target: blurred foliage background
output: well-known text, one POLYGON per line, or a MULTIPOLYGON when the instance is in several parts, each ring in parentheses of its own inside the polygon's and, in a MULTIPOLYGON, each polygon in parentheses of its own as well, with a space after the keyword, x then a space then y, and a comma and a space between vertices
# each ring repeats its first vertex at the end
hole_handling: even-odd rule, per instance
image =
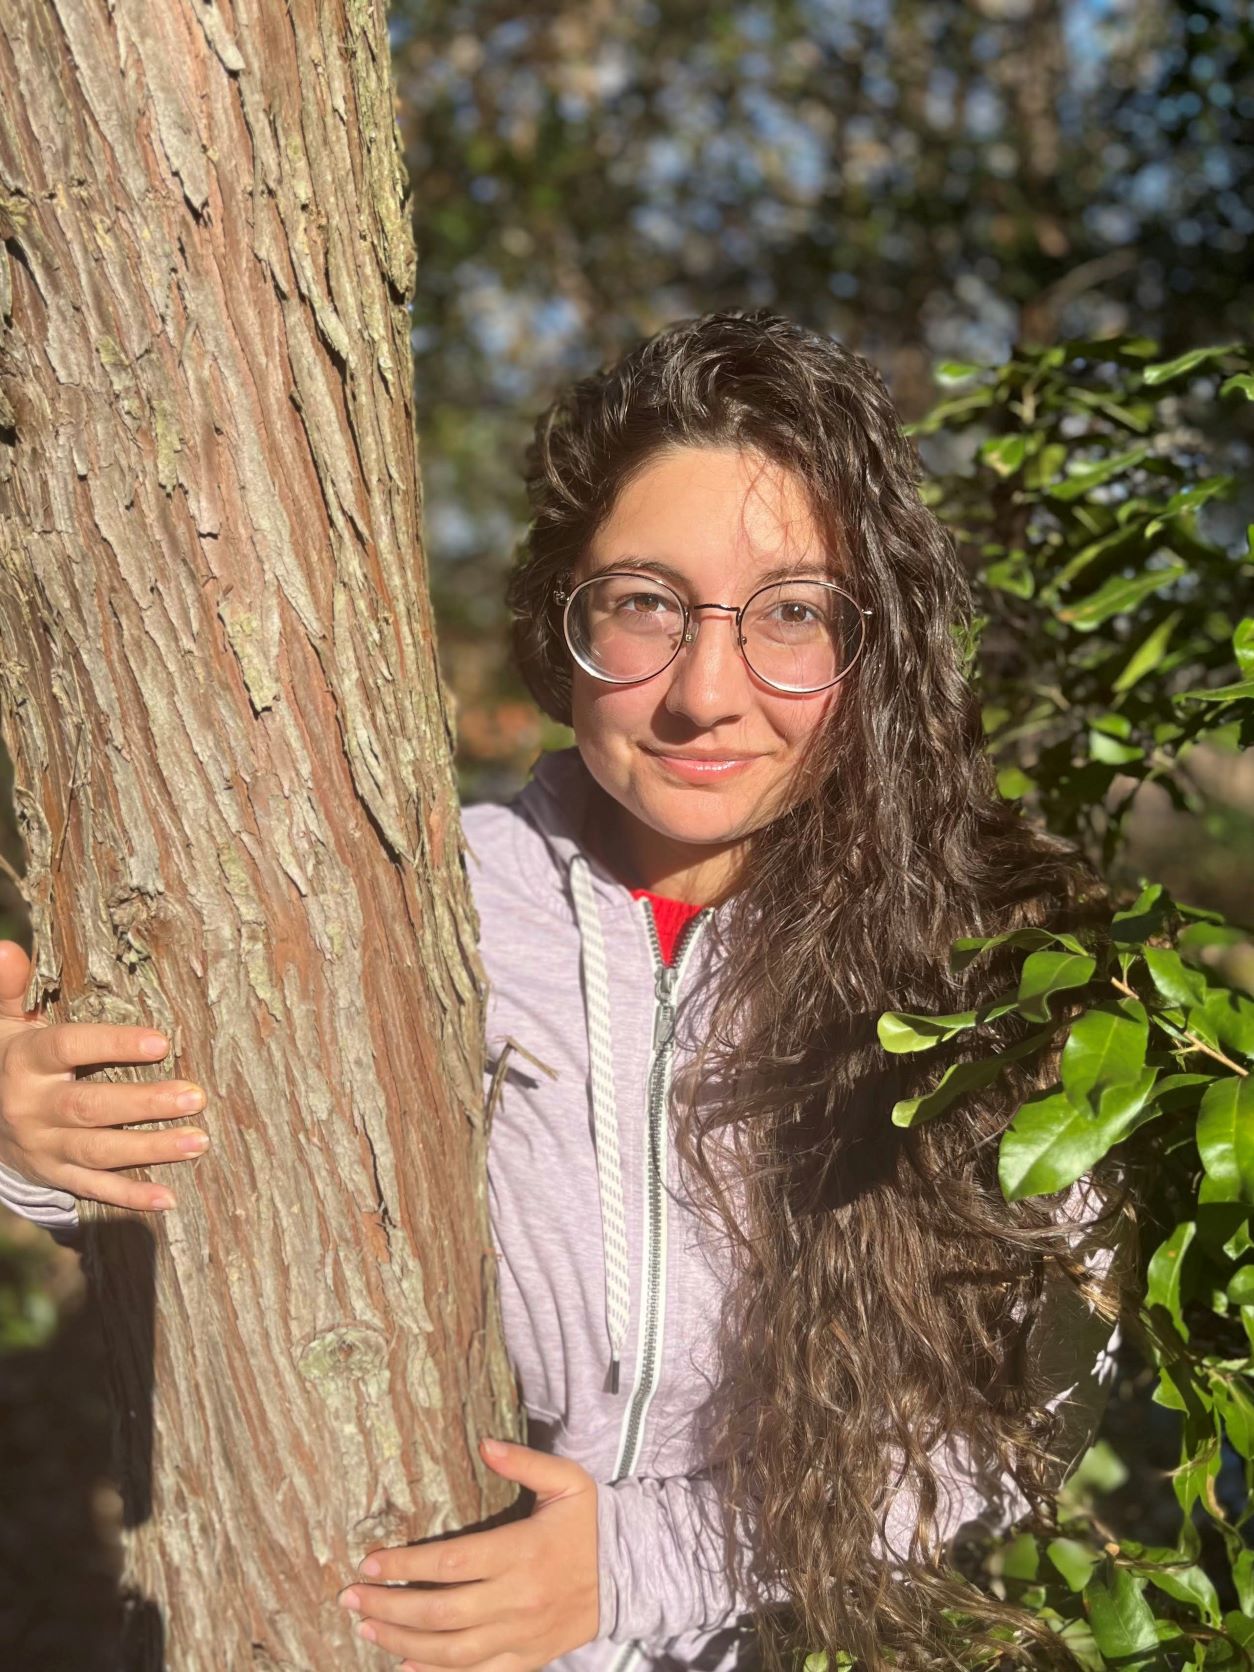
MULTIPOLYGON (((773 306, 860 349, 878 365, 936 477, 986 483, 996 529, 1006 526, 997 494, 1025 461, 982 451, 996 431, 959 409, 952 423, 924 422, 938 401, 964 397, 946 362, 1001 365, 1024 346, 1143 335, 1161 358, 1250 336, 1249 234, 1254 225, 1254 26, 1245 0, 1180 5, 1168 0, 785 0, 747 4, 666 0, 582 0, 523 7, 486 0, 401 0, 390 9, 398 121, 410 170, 419 267, 412 328, 427 551, 466 798, 509 794, 541 748, 567 738, 540 718, 506 665, 503 582, 526 518, 520 466, 534 417, 562 385, 675 318, 722 306, 773 306)), ((1137 793, 1119 815, 1124 873, 1156 877, 1176 900, 1247 926, 1254 917, 1254 776, 1250 756, 1200 745, 1187 756, 1187 793, 1124 753, 1117 730, 1102 754, 1111 804, 1137 793)), ((41 1232, 5 1217, 0 1227, 0 1465, 29 1428, 15 1419, 76 1300, 74 1260, 41 1232)), ((1153 1371, 1130 1359, 1081 1489, 1099 1493, 1107 1521, 1149 1540, 1174 1537, 1168 1472, 1179 1458, 1178 1415, 1149 1401, 1153 1371)), ((1234 481, 1227 498, 1188 507, 1199 538, 1231 552, 1253 514, 1250 401, 1217 400, 1213 384, 1180 379, 1154 410, 1158 435, 1234 481)), ((987 643, 1007 685, 1027 647, 1017 635, 1013 542, 987 643)), ((18 893, 0 867, 0 934, 30 944, 18 893)), ((5 762, 0 757, 0 852, 20 871, 5 762)), ((1243 610, 1219 568, 1203 577, 1224 616, 1243 610)), ((1249 946, 1228 946, 1228 978, 1250 986, 1249 946)), ((1229 1454, 1220 1491, 1240 1490, 1229 1454)), ((89 1420, 102 1420, 90 1389, 82 1390, 89 1420)), ((974 542, 972 572, 991 561, 974 542)))

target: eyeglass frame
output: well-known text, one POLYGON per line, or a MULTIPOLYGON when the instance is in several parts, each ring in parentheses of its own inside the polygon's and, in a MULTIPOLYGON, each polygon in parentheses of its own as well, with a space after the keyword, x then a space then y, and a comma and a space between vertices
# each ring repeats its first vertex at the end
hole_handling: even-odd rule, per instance
POLYGON ((860 634, 859 645, 849 664, 833 679, 819 686, 800 690, 778 685, 754 668, 746 655, 742 622, 749 605, 763 592, 789 583, 788 577, 767 582, 754 590, 741 606, 713 602, 689 604, 674 587, 645 571, 612 568, 595 572, 566 592, 564 578, 555 587, 553 600, 563 606, 562 627, 564 642, 577 664, 593 677, 605 683, 620 685, 643 683, 668 669, 684 647, 695 643, 696 633, 691 621, 694 612, 707 608, 733 612, 737 649, 746 667, 753 676, 774 691, 787 695, 811 695, 830 688, 847 677, 860 658, 867 640, 866 620, 875 612, 861 605, 846 588, 824 578, 809 576, 795 578, 808 584, 821 585, 846 597, 859 615, 860 634), (667 591, 678 600, 683 616, 683 628, 677 644, 668 659, 651 673, 630 679, 616 679, 588 667, 572 644, 568 625, 571 606, 578 593, 592 584, 611 577, 647 580, 667 591))

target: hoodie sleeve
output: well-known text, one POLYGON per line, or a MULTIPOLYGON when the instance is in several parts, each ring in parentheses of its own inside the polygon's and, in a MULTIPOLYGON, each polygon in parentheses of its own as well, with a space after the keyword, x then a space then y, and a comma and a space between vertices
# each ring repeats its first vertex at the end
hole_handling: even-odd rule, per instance
POLYGON ((0 1205, 58 1234, 69 1234, 77 1228, 77 1200, 72 1194, 32 1182, 19 1173, 0 1164, 0 1205))
POLYGON ((715 1628, 737 1617, 787 1600, 786 1590, 754 1580, 748 1570, 749 1540, 741 1538, 742 1562, 734 1585, 724 1572, 722 1514, 716 1484, 707 1474, 661 1478, 631 1477, 597 1485, 598 1556, 600 1580, 600 1637, 623 1643, 638 1639, 649 1641, 715 1628))
MULTIPOLYGON (((733 1583, 724 1572, 722 1524, 716 1484, 707 1473, 665 1478, 633 1477, 597 1485, 600 1636, 616 1642, 664 1639, 689 1631, 710 1629, 788 1600, 785 1588, 752 1572, 752 1533, 740 1535, 742 1557, 733 1583)), ((1069 1280, 1051 1270, 1029 1345, 1035 1369, 1050 1392, 1045 1404, 1063 1415, 1057 1442, 1059 1485, 1091 1442, 1107 1400, 1120 1332, 1097 1314, 1069 1280)), ((973 1523, 993 1535, 1006 1529, 1030 1508, 1011 1477, 992 1481, 976 1472, 966 1443, 956 1438, 934 1453, 941 1487, 937 1513, 939 1542, 947 1547, 963 1527, 973 1523)), ((904 1487, 890 1502, 885 1520, 886 1541, 876 1540, 877 1554, 887 1547, 891 1559, 904 1560, 918 1520, 914 1494, 904 1487)), ((1082 1257, 1089 1271, 1103 1273, 1131 1247, 1122 1225, 1089 1234, 1082 1257)), ((1064 1216, 1075 1218, 1086 1210, 1086 1193, 1077 1185, 1063 1207, 1064 1216)))

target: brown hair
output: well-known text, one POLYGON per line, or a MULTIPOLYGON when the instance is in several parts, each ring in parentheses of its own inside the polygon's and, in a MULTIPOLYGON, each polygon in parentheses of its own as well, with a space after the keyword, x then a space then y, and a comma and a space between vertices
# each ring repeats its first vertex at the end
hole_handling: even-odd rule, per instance
MULTIPOLYGON (((1050 1448, 1060 1429, 1024 1357, 1029 1327, 1048 1272, 1079 1283, 1107 1319, 1119 1312, 1117 1282, 1085 1279, 1056 1198, 1006 1203, 996 1177, 997 1140, 1021 1101, 1055 1077, 1057 1052, 1007 1063, 995 1084, 970 1092, 941 1117, 907 1130, 890 1123, 892 1104, 929 1086, 945 1065, 1012 1045, 1031 1030, 1011 1013, 917 1059, 886 1054, 875 1024, 884 1009, 944 1013, 968 1008, 1014 984, 1015 955, 1005 948, 954 972, 948 956, 953 939, 1031 925, 1081 930, 1102 920, 1108 901, 1100 880, 1072 845, 1032 826, 998 793, 965 660, 972 616, 968 583, 949 536, 918 494, 919 464, 878 371, 856 352, 764 309, 680 320, 564 390, 538 419, 525 470, 532 516, 508 590, 517 665, 541 708, 568 723, 572 672, 553 591, 576 565, 635 469, 672 446, 736 446, 788 467, 805 483, 817 523, 873 613, 870 640, 806 757, 807 794, 752 837, 741 887, 730 902, 712 1018, 689 1077, 700 1095, 675 1095, 675 1138, 695 1205, 725 1235, 734 1273, 720 1326, 721 1379, 707 1417, 712 1466, 723 1489, 727 1563, 734 1564, 742 1515, 753 1516, 759 1572, 786 1584, 793 1607, 759 1613, 760 1648, 772 1670, 790 1650, 847 1652, 863 1667, 960 1665, 947 1609, 975 1618, 1009 1663, 1076 1665, 1063 1643, 1032 1615, 964 1582, 947 1564, 932 1521, 946 1497, 935 1454, 949 1440, 961 1441, 981 1475, 1011 1475, 1047 1526, 1059 1468, 1050 1448), (903 1491, 919 1509, 910 1550, 889 1555, 878 1545, 888 1501, 903 1491)), ((1107 1217, 1126 1205, 1105 1166, 1090 1178, 1107 1217)))

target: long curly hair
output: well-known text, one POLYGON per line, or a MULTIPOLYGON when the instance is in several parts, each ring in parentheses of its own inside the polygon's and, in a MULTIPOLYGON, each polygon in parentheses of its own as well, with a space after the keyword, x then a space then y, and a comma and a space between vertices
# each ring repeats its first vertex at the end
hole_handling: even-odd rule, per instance
MULTIPOLYGON (((945 1065, 1015 1045, 1031 1030, 1009 1014, 915 1060, 887 1054, 877 1041, 881 1011, 950 1012, 973 1007, 1015 983, 1014 955, 1006 948, 952 970, 953 939, 1029 926, 1096 932, 1109 907, 1102 881, 1074 846, 1036 828, 998 794, 968 667, 972 604, 956 548, 919 493, 920 466, 880 375, 864 357, 771 311, 728 311, 678 321, 564 390, 538 418, 525 469, 532 518, 508 586, 516 665, 544 712, 569 723, 572 673, 554 590, 575 567, 633 472, 670 447, 738 447, 785 466, 802 480, 829 550, 872 615, 870 641, 808 747, 794 803, 750 837, 740 885, 726 910, 714 1003, 690 1072, 676 1081, 672 1123, 687 1188, 699 1213, 722 1234, 732 1274, 719 1327, 720 1377, 706 1417, 711 1469, 723 1489, 725 1560, 742 1580, 745 1517, 753 1527, 753 1579, 785 1588, 789 1603, 756 1614, 761 1659, 776 1672, 801 1650, 845 1654, 866 1669, 971 1665, 959 1655, 977 1640, 1003 1664, 1076 1666, 1061 1640, 1033 1616, 960 1573, 942 1537, 943 1450, 956 1443, 980 1479, 1013 1479, 1039 1525, 1052 1526, 1059 1420, 1034 1374, 1027 1340, 1048 1279, 1075 1283, 1104 1319, 1120 1315, 1120 1284, 1086 1272, 1059 1197, 1006 1203, 997 1182, 997 1140, 1022 1100, 1055 1078, 1058 1047, 1007 1062, 995 1084, 970 1092, 942 1117, 905 1130, 889 1121, 894 1102, 922 1091, 945 1065), (911 1505, 909 1547, 894 1550, 885 1517, 891 1503, 911 1505)), ((1119 1179, 1099 1166, 1086 1181, 1101 1225, 1130 1210, 1119 1179)))

